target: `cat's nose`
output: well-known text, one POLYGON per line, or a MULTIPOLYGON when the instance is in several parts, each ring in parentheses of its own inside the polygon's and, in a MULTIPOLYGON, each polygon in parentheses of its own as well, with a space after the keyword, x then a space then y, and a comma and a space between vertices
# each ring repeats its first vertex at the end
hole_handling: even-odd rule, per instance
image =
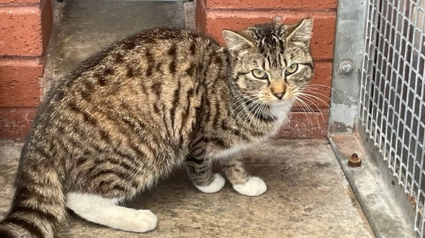
POLYGON ((283 98, 286 92, 286 82, 285 84, 284 80, 274 80, 271 82, 271 86, 270 90, 273 95, 280 100, 283 98))
POLYGON ((282 92, 278 93, 272 93, 280 100, 281 100, 285 94, 285 92, 282 92))

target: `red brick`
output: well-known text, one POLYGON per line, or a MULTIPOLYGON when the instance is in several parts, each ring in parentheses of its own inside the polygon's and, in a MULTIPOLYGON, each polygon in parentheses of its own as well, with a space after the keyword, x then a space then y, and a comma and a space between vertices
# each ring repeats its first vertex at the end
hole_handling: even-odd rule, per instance
POLYGON ((288 24, 293 24, 298 22, 302 19, 310 17, 313 18, 314 22, 313 37, 311 42, 312 54, 315 60, 325 59, 328 60, 333 58, 333 49, 335 30, 335 11, 323 12, 317 12, 303 11, 299 12, 277 11, 249 11, 229 10, 206 11, 198 8, 198 14, 206 13, 206 15, 197 17, 202 22, 197 23, 198 30, 202 31, 215 38, 222 44, 225 44, 221 33, 223 29, 228 29, 238 31, 255 24, 280 20, 277 22, 282 22, 288 24), (203 21, 203 17, 205 17, 205 23, 203 21), (201 26, 205 25, 205 28, 201 26))
POLYGON ((305 9, 336 9, 337 5, 337 0, 322 0, 318 1, 306 0, 234 0, 230 1, 226 0, 203 0, 196 4, 203 4, 206 8, 211 9, 305 9))
POLYGON ((313 113, 293 112, 290 115, 288 120, 282 127, 279 132, 276 136, 276 138, 299 138, 297 139, 306 138, 326 138, 327 134, 327 129, 329 113, 325 109, 322 113, 318 112, 313 113))
POLYGON ((35 4, 40 3, 40 0, 0 0, 0 4, 6 4, 4 5, 8 4, 12 5, 13 4, 35 4))
POLYGON ((5 139, 5 138, 9 139, 13 139, 21 141, 26 138, 30 130, 31 124, 35 117, 36 116, 37 108, 0 108, 0 138, 5 139))
POLYGON ((33 107, 39 105, 41 96, 40 78, 43 73, 43 66, 39 59, 12 59, 4 58, 0 60, 0 107, 33 107))
POLYGON ((7 7, 0 7, 0 55, 27 56, 39 56, 43 54, 42 31, 42 23, 41 10, 37 4, 33 6, 7 7))

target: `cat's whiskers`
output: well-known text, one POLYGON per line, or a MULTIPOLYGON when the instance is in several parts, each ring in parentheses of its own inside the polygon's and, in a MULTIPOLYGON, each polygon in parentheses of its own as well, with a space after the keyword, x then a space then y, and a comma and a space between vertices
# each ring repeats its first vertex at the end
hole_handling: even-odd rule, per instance
POLYGON ((259 105, 260 104, 256 101, 253 107, 247 110, 250 110, 251 112, 250 116, 249 114, 248 114, 244 121, 244 123, 245 125, 245 121, 249 120, 248 121, 250 128, 253 122, 255 122, 255 116, 256 110, 259 105))
POLYGON ((304 114, 307 119, 307 125, 310 125, 311 119, 309 117, 308 113, 307 113, 305 108, 304 105, 300 103, 298 98, 295 98, 295 102, 297 106, 298 105, 302 110, 303 115, 304 114))
POLYGON ((263 103, 262 106, 261 111, 261 115, 269 117, 273 117, 272 116, 270 113, 270 111, 266 114, 265 115, 265 110, 269 109, 268 108, 268 105, 263 103))
POLYGON ((238 104, 242 101, 247 100, 247 98, 245 97, 241 97, 237 99, 230 104, 230 108, 233 109, 233 107, 237 104, 238 104))
POLYGON ((252 102, 254 104, 250 109, 247 105, 246 109, 249 111, 251 111, 251 113, 246 115, 246 116, 242 124, 244 125, 247 121, 249 118, 248 124, 249 122, 249 126, 251 126, 253 122, 254 120, 255 122, 255 111, 258 106, 262 104, 261 103, 259 100, 256 100, 252 102))
POLYGON ((257 98, 253 95, 248 95, 246 96, 242 96, 232 103, 231 106, 232 107, 237 104, 241 103, 243 101, 252 100, 257 98))
MULTIPOLYGON (((262 115, 261 112, 262 114, 262 110, 261 110, 264 106, 264 102, 263 104, 260 100, 258 103, 258 105, 255 110, 254 113, 254 117, 262 115)), ((254 120, 254 126, 258 126, 256 125, 260 123, 260 121, 259 120, 254 120)))
POLYGON ((336 92, 336 90, 329 86, 321 84, 306 84, 308 85, 304 85, 303 88, 315 88, 317 89, 321 87, 324 88, 331 90, 336 92))
POLYGON ((293 95, 296 100, 297 101, 299 106, 301 106, 306 116, 311 114, 306 112, 312 112, 314 117, 315 117, 318 124, 320 126, 319 119, 316 114, 316 110, 315 112, 311 106, 310 106, 305 102, 303 101, 305 100, 311 104, 313 104, 321 115, 323 121, 324 119, 324 117, 322 112, 318 106, 311 100, 307 98, 303 97, 302 93, 301 88, 293 88, 293 89, 289 91, 290 95, 293 95))
MULTIPOLYGON (((266 102, 265 104, 265 98, 264 94, 259 94, 258 96, 257 94, 258 100, 259 100, 261 105, 259 110, 258 115, 261 115, 265 117, 274 117, 271 114, 269 106, 266 102), (267 109, 268 111, 268 112, 266 111, 267 109)), ((261 123, 258 119, 257 122, 257 124, 259 124, 261 123)))
POLYGON ((251 100, 251 101, 255 101, 255 96, 251 95, 247 96, 249 97, 244 97, 241 99, 237 101, 231 105, 231 108, 236 105, 236 108, 232 110, 231 114, 234 115, 234 113, 238 113, 235 116, 236 121, 238 119, 240 114, 244 112, 246 112, 248 106, 245 103, 251 100), (239 109, 239 113, 238 111, 239 109), (237 105, 238 104, 240 105, 237 105))
MULTIPOLYGON (((300 94, 300 96, 299 94, 300 98, 306 101, 312 105, 317 109, 317 112, 320 112, 321 117, 324 122, 325 120, 325 119, 321 109, 320 110, 319 106, 314 102, 315 101, 305 96, 300 94)), ((316 112, 315 110, 314 112, 316 112)))
POLYGON ((328 107, 330 106, 328 102, 327 102, 323 99, 314 95, 310 94, 307 92, 299 92, 298 94, 299 96, 303 96, 308 98, 309 97, 315 99, 320 102, 324 104, 328 107))
MULTIPOLYGON (((244 102, 242 103, 240 103, 242 104, 238 106, 239 110, 238 108, 239 111, 235 117, 236 121, 241 122, 243 126, 243 124, 244 124, 247 117, 244 118, 246 119, 240 120, 240 117, 244 114, 248 115, 247 112, 249 110, 247 104, 246 106, 244 102)), ((250 102, 253 103, 255 102, 250 102)))
POLYGON ((237 110, 244 110, 242 109, 246 102, 253 99, 254 98, 246 97, 242 97, 238 99, 230 105, 231 113, 231 115, 235 115, 233 114, 239 111, 237 110))
MULTIPOLYGON (((309 115, 313 115, 313 117, 314 117, 316 121, 318 126, 320 126, 320 122, 319 118, 316 114, 316 110, 315 112, 312 107, 307 104, 302 97, 297 97, 298 102, 299 102, 304 106, 302 107, 306 109, 304 110, 306 114, 306 116, 309 115), (312 113, 309 113, 310 112, 312 113)), ((321 111, 318 112, 321 113, 321 111)), ((311 117, 310 118, 311 120, 311 117)))
POLYGON ((325 88, 326 89, 331 90, 332 93, 336 93, 340 98, 344 98, 343 97, 338 91, 331 87, 326 85, 318 84, 309 84, 302 87, 303 92, 304 90, 308 90, 315 93, 315 94, 319 94, 329 99, 329 96, 326 95, 316 91, 311 91, 314 90, 321 90, 321 88, 325 88))
MULTIPOLYGON (((232 111, 237 112, 237 115, 235 117, 236 120, 239 121, 238 119, 240 118, 241 114, 245 113, 250 110, 251 111, 253 110, 249 108, 256 107, 258 102, 261 102, 256 95, 249 95, 245 97, 244 96, 242 100, 239 100, 231 105, 240 104, 232 111), (254 104, 255 105, 251 106, 246 105, 247 100, 248 101, 252 101, 250 105, 254 104)), ((249 118, 249 115, 248 112, 245 118, 242 122, 242 124, 243 126, 248 118, 252 121, 252 118, 249 118)))
MULTIPOLYGON (((319 92, 313 91, 311 91, 318 88, 306 87, 308 86, 304 87, 301 87, 299 91, 297 91, 297 97, 299 97, 299 99, 304 101, 304 100, 308 102, 315 107, 320 114, 323 121, 325 120, 324 117, 323 112, 320 108, 317 103, 317 101, 324 104, 328 107, 329 107, 329 103, 323 99, 321 97, 324 97, 325 98, 329 100, 329 97, 324 94, 319 92), (319 97, 317 96, 322 96, 320 97, 319 97), (312 95, 315 94, 317 95, 312 95)), ((321 86, 325 87, 329 87, 328 86, 322 85, 318 85, 321 86)))
POLYGON ((318 89, 308 88, 306 88, 301 91, 303 92, 313 94, 318 95, 325 98, 329 100, 330 99, 329 95, 327 95, 321 92, 315 91, 313 91, 318 89))

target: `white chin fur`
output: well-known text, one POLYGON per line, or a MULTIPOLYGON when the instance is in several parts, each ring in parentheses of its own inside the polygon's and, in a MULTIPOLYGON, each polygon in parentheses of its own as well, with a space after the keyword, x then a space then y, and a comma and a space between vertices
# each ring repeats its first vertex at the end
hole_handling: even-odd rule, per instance
POLYGON ((282 122, 285 121, 292 107, 294 100, 290 99, 289 100, 281 101, 277 103, 274 103, 270 105, 270 113, 274 116, 280 121, 282 122))

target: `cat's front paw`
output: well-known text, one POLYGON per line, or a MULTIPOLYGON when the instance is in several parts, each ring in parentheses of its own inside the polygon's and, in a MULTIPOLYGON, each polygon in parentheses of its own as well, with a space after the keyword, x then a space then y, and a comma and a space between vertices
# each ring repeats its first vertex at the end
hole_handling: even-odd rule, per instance
POLYGON ((243 185, 239 184, 233 185, 233 188, 239 193, 243 195, 250 196, 257 196, 262 194, 267 191, 267 187, 265 183, 261 178, 255 177, 250 177, 248 181, 244 184, 243 185))
POLYGON ((219 191, 223 188, 225 184, 225 180, 220 174, 216 173, 214 176, 214 180, 209 185, 205 186, 196 186, 199 190, 205 193, 214 193, 219 191))

